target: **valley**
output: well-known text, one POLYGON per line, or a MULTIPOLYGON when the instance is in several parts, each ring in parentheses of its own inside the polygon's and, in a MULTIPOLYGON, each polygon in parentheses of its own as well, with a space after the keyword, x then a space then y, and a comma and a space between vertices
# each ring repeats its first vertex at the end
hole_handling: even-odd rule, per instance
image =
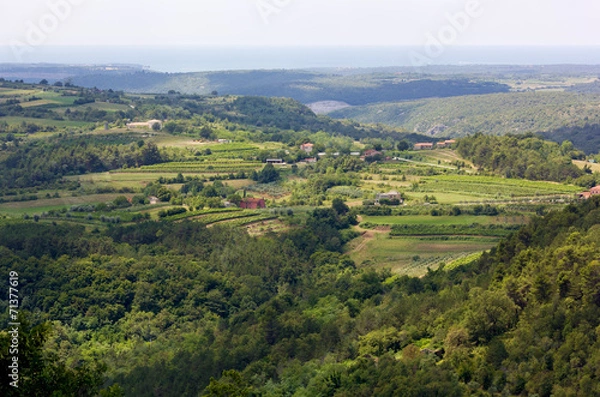
MULTIPOLYGON (((505 134, 478 127, 452 141, 390 125, 329 118, 291 99, 232 95, 138 94, 45 82, 39 85, 0 80, 0 267, 21 274, 26 354, 44 354, 27 376, 45 385, 52 373, 66 380, 62 390, 100 390, 100 396, 217 396, 223 389, 240 396, 312 395, 394 395, 379 392, 391 382, 400 382, 415 395, 465 395, 519 395, 519 390, 546 391, 551 378, 546 369, 523 359, 523 350, 563 364, 567 341, 545 327, 573 327, 593 346, 591 326, 597 326, 598 199, 590 194, 600 182, 597 152, 579 141, 555 143, 533 133, 505 134), (364 392, 358 393, 353 378, 365 375, 364 392), (535 375, 523 387, 522 366, 535 375), (545 332, 545 341, 531 335, 545 332)), ((485 107, 500 119, 521 111, 532 127, 542 122, 580 125, 580 116, 595 117, 593 98, 570 93, 507 93, 420 100, 417 116, 441 122, 433 112, 459 108, 475 120, 485 107)), ((582 373, 563 368, 560 389, 577 389, 593 370, 593 364, 582 364, 582 373)), ((593 354, 580 345, 571 349, 586 358, 593 354)), ((338 112, 354 112, 363 108, 349 107, 338 112)), ((397 106, 416 106, 414 102, 403 102, 397 106)))

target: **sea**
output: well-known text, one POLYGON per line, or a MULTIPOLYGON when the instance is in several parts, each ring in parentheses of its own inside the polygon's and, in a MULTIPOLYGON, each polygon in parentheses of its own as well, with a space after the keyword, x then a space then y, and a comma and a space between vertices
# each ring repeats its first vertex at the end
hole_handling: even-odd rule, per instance
POLYGON ((14 50, 7 46, 0 46, 0 63, 47 63, 54 64, 87 65, 125 64, 140 65, 149 70, 171 73, 234 70, 277 69, 352 68, 368 68, 402 66, 414 66, 416 59, 434 65, 548 65, 563 64, 600 65, 600 47, 575 46, 567 47, 511 47, 507 46, 487 47, 445 47, 440 50, 416 46, 392 47, 354 47, 350 46, 330 47, 243 47, 143 46, 51 46, 31 47, 17 55, 14 50))

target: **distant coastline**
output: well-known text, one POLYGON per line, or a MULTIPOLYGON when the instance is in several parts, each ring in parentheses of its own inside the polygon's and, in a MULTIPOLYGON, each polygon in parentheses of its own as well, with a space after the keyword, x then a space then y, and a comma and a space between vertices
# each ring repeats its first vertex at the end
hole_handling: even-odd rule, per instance
MULTIPOLYGON (((368 68, 398 66, 411 66, 409 51, 421 49, 417 46, 389 47, 230 47, 225 48, 177 46, 170 47, 100 46, 81 47, 77 46, 46 46, 35 48, 23 57, 22 63, 42 63, 88 65, 96 64, 115 64, 138 65, 153 71, 173 73, 234 70, 281 69, 348 68, 368 68)), ((443 55, 435 59, 435 65, 543 65, 568 64, 600 65, 600 47, 465 47, 448 47, 443 55)), ((8 46, 0 46, 0 63, 13 63, 18 61, 8 46)))

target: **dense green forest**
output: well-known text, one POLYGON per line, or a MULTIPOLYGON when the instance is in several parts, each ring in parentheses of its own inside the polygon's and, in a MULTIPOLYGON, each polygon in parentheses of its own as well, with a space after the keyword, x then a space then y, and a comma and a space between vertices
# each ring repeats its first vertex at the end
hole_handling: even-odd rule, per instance
POLYGON ((600 150, 596 132, 599 121, 597 109, 600 99, 597 94, 584 94, 569 92, 512 92, 479 96, 464 96, 452 98, 437 98, 415 101, 376 104, 337 110, 329 115, 335 118, 352 119, 362 123, 380 123, 403 128, 407 130, 439 137, 459 137, 477 133, 496 135, 503 135, 509 133, 543 133, 545 138, 559 143, 566 139, 570 140, 579 148, 591 154, 600 150))
MULTIPOLYGON (((68 138, 58 137, 47 141, 36 141, 5 151, 5 155, 0 157, 0 166, 3 171, 0 175, 0 190, 19 188, 52 186, 65 176, 105 171, 125 167, 133 167, 161 163, 164 159, 155 144, 140 142, 127 145, 114 143, 112 144, 80 137, 68 138)), ((110 140, 115 137, 106 137, 110 140)))
POLYGON ((531 180, 543 180, 561 182, 578 178, 583 176, 585 172, 574 166, 571 160, 585 158, 584 153, 574 148, 572 143, 566 141, 561 145, 543 140, 531 134, 527 135, 508 135, 500 137, 477 134, 473 136, 460 139, 457 145, 457 151, 464 157, 470 160, 479 167, 490 170, 509 178, 523 178, 531 180))
POLYGON ((586 123, 586 124, 580 126, 576 125, 572 126, 567 126, 541 133, 540 135, 545 138, 559 143, 567 140, 571 142, 587 154, 593 154, 600 151, 600 124, 595 123, 591 124, 586 123))
MULTIPOLYGON (((254 238, 232 228, 205 228, 201 223, 147 223, 98 231, 49 224, 13 223, 0 227, 3 273, 18 271, 22 280, 22 310, 29 312, 31 327, 49 321, 50 328, 33 328, 31 347, 38 371, 22 373, 34 380, 20 395, 46 395, 48 385, 69 395, 94 395, 100 373, 106 378, 104 395, 207 396, 235 395, 240 396, 373 396, 495 395, 588 396, 600 394, 597 369, 600 270, 599 253, 600 200, 596 199, 537 218, 472 264, 449 270, 430 271, 424 278, 397 277, 388 272, 360 269, 338 250, 350 236, 347 227, 354 221, 343 205, 313 211, 301 221, 303 226, 282 234, 254 238)), ((7 349, 2 348, 2 376, 6 379, 7 349)), ((16 395, 2 382, 2 395, 16 395)), ((2 317, 8 313, 3 300, 2 317)), ((1 343, 9 343, 5 332, 1 343)))

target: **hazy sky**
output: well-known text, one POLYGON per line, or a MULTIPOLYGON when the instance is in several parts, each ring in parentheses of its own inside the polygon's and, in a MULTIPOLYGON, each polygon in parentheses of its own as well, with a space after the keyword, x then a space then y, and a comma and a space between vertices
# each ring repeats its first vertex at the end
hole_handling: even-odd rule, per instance
MULTIPOLYGON (((0 46, 17 42, 39 45, 208 45, 220 46, 257 45, 275 46, 355 45, 423 45, 428 34, 437 35, 449 26, 448 15, 463 11, 470 0, 198 0, 34 0, 18 1, 1 0, 0 46)), ((482 15, 470 17, 469 26, 452 40, 452 44, 461 45, 600 45, 600 2, 593 0, 479 0, 482 15)))

